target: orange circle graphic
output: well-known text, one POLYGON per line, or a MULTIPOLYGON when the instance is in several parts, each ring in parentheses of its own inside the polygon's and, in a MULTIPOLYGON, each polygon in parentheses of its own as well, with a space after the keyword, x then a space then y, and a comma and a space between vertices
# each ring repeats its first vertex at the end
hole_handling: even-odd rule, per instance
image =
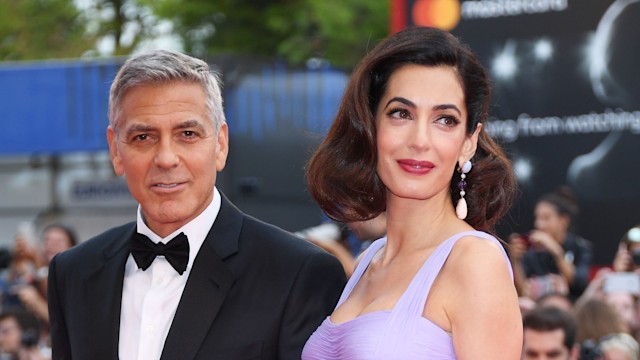
POLYGON ((460 20, 460 10, 461 6, 459 0, 417 0, 414 4, 411 12, 414 24, 420 26, 425 26, 436 27, 445 30, 450 30, 456 27, 460 20))

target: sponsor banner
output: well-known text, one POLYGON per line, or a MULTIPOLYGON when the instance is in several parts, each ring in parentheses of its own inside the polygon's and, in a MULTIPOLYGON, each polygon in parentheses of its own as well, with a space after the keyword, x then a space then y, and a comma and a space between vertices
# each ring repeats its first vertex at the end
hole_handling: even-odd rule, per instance
POLYGON ((136 204, 129 191, 126 182, 123 177, 105 180, 73 180, 62 194, 60 199, 64 206, 71 207, 112 207, 135 206, 136 204))

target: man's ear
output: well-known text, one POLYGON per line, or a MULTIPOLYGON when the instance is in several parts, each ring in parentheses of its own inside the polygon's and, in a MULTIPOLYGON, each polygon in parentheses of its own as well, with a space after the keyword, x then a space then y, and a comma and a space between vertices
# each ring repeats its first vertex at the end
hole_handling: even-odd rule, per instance
POLYGON ((463 143, 460 155, 458 162, 458 166, 461 167, 464 162, 471 159, 474 155, 476 151, 478 142, 479 135, 481 131, 482 127, 482 123, 478 123, 474 132, 470 135, 466 137, 463 143))
POLYGON ((229 148, 229 144, 228 127, 226 123, 227 122, 223 122, 218 130, 217 136, 216 151, 216 169, 218 172, 223 170, 225 166, 229 148))
POLYGON ((113 168, 116 175, 121 176, 124 174, 124 168, 122 164, 121 158, 117 146, 117 136, 112 126, 107 127, 107 137, 109 149, 110 156, 113 168))
POLYGON ((569 356, 569 359, 572 360, 579 360, 579 345, 577 344, 575 344, 571 349, 569 356))

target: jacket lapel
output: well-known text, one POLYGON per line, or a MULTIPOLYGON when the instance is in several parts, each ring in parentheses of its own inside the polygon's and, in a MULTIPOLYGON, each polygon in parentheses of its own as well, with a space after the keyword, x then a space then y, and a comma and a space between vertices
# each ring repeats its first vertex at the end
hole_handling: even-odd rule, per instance
POLYGON ((235 280, 234 276, 224 263, 224 259, 238 252, 238 242, 243 218, 243 214, 236 208, 222 195, 221 207, 217 217, 195 260, 166 340, 161 358, 163 360, 176 360, 193 359, 196 355, 235 280))
POLYGON ((102 261, 97 261, 94 268, 87 270, 86 291, 87 303, 90 307, 88 312, 91 316, 95 325, 91 331, 94 332, 91 337, 93 344, 86 344, 92 349, 92 353, 104 355, 104 358, 118 358, 118 352, 121 304, 125 264, 129 254, 129 238, 135 226, 134 224, 124 235, 107 245, 102 252, 102 261))

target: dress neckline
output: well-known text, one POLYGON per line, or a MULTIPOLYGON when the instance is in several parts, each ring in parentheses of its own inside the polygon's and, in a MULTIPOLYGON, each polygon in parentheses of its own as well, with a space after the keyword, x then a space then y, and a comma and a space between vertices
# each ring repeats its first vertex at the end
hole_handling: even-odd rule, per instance
MULTIPOLYGON (((389 309, 383 309, 362 313, 348 320, 341 322, 334 322, 330 315, 326 317, 326 321, 333 326, 340 326, 351 323, 360 321, 359 318, 383 314, 386 315, 393 313, 411 292, 410 290, 414 287, 420 276, 433 261, 436 261, 434 256, 438 253, 450 243, 467 235, 473 235, 478 236, 478 233, 486 234, 476 230, 469 230, 454 234, 437 245, 433 251, 419 268, 395 304, 389 309)), ((387 238, 386 236, 375 241, 370 245, 357 268, 348 282, 334 310, 343 304, 348 298, 356 285, 369 267, 374 256, 386 245, 387 238)), ((419 316, 447 334, 447 332, 428 319, 421 316, 419 316)), ((431 287, 430 284, 424 296, 425 303, 431 288, 431 287)))

